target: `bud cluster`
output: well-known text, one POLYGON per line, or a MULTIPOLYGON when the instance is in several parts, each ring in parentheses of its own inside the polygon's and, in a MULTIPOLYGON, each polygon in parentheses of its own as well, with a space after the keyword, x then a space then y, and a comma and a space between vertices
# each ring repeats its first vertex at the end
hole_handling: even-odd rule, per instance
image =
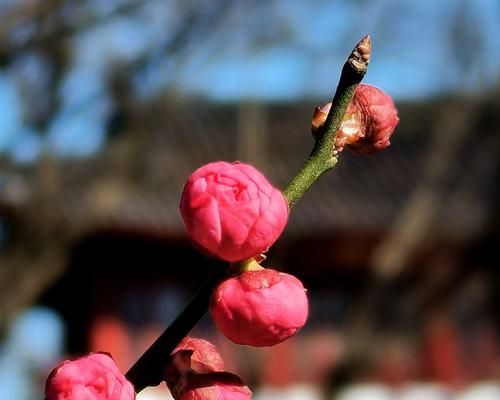
MULTIPOLYGON (((209 309, 216 326, 229 339, 237 344, 255 346, 273 346, 295 335, 304 325, 308 317, 309 306, 306 290, 299 279, 289 274, 262 267, 258 262, 281 235, 288 221, 289 205, 295 202, 288 191, 286 197, 266 179, 264 175, 252 166, 244 163, 219 161, 200 166, 188 179, 183 189, 180 204, 180 211, 188 234, 195 246, 208 255, 231 263, 235 274, 218 285, 212 292, 209 309)), ((175 400, 249 400, 251 393, 238 376, 225 371, 223 360, 215 346, 205 340, 185 337, 165 362, 165 368, 162 374, 175 400)), ((110 356, 104 353, 94 353, 73 361, 65 361, 50 374, 46 386, 46 400, 135 400, 134 387, 118 369, 110 356)), ((358 84, 333 142, 333 151, 336 155, 346 146, 358 154, 373 154, 389 146, 391 136, 399 120, 393 100, 379 89, 370 85, 358 84)), ((358 74, 364 75, 369 59, 371 46, 369 35, 359 43, 348 60, 358 74)), ((312 118, 311 132, 317 138, 324 134, 324 125, 333 104, 329 103, 321 107, 317 107, 312 118)), ((302 182, 301 188, 305 191, 309 187, 302 182)), ((315 170, 314 179, 318 176, 315 170)))
MULTIPOLYGON (((282 192, 272 186, 262 174, 250 165, 240 163, 214 162, 201 167, 190 176, 183 190, 180 209, 189 235, 196 244, 207 252, 227 261, 241 261, 255 257, 270 247, 282 233, 288 218, 288 206, 282 192)), ((264 269, 258 265, 256 271, 245 270, 240 274, 225 281, 216 288, 212 296, 210 311, 217 326, 223 334, 235 343, 256 346, 272 346, 294 335, 306 322, 308 311, 308 301, 302 283, 295 277, 269 269, 264 269)))

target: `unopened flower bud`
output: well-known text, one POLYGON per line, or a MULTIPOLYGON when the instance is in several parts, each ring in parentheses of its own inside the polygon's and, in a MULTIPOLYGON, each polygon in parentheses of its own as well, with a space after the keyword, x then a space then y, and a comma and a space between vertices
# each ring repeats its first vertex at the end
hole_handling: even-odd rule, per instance
POLYGON ((172 353, 170 362, 165 372, 165 381, 171 393, 175 400, 249 400, 251 393, 238 376, 224 371, 224 363, 219 353, 214 345, 204 339, 185 337, 172 353))
POLYGON ((391 97, 378 88, 371 85, 361 84, 357 87, 353 101, 354 105, 360 110, 362 123, 364 127, 364 133, 356 142, 349 144, 349 148, 355 152, 361 154, 372 154, 384 149, 390 145, 390 138, 399 121, 397 109, 391 97))
MULTIPOLYGON (((348 146, 352 150, 360 154, 371 154, 379 151, 390 145, 390 137, 399 121, 397 114, 397 110, 391 97, 372 85, 362 84, 357 86, 353 99, 349 105, 335 138, 334 145, 336 151, 342 151, 344 146, 348 146)), ((328 103, 321 107, 317 107, 313 116, 311 130, 314 136, 319 133, 325 122, 332 103, 328 103)))
POLYGON ((214 162, 201 167, 190 176, 184 187, 181 200, 180 209, 188 234, 195 243, 210 254, 227 261, 234 262, 247 259, 265 251, 277 240, 286 225, 288 217, 288 205, 282 193, 271 185, 263 175, 252 166, 242 163, 214 162))
POLYGON ((291 275, 270 269, 255 270, 248 270, 236 277, 228 279, 218 286, 212 295, 210 307, 211 314, 217 326, 224 335, 237 344, 256 346, 272 346, 283 341, 292 336, 305 324, 308 314, 308 301, 305 289, 300 281, 291 275))
POLYGON ((174 350, 171 355, 172 364, 175 368, 177 373, 181 375, 193 372, 198 373, 203 373, 223 371, 224 369, 224 363, 220 354, 213 344, 203 339, 189 337, 185 337, 174 350))
POLYGON ((45 390, 46 400, 130 400, 135 399, 135 393, 132 385, 120 371, 110 356, 105 353, 93 353, 73 361, 65 361, 54 369, 49 376, 47 380, 45 390))

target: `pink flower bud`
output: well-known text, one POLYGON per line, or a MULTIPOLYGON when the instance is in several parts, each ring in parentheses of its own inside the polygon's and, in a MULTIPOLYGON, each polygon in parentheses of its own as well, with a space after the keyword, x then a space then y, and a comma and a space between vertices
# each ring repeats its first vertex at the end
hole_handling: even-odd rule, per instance
POLYGON ((204 165, 193 173, 185 184, 181 199, 180 210, 189 235, 194 242, 209 253, 222 259, 232 262, 244 260, 265 251, 275 242, 282 232, 288 219, 288 206, 283 194, 271 185, 262 174, 250 165, 237 162, 231 163, 221 161, 204 165))
MULTIPOLYGON (((342 151, 345 144, 355 152, 361 154, 371 154, 382 150, 390 145, 390 137, 399 121, 397 114, 397 110, 391 97, 372 85, 363 84, 359 84, 356 89, 354 97, 347 110, 335 139, 334 147, 338 151, 342 151)), ((318 134, 319 130, 324 124, 331 107, 331 103, 327 103, 322 107, 317 107, 314 113, 311 126, 311 130, 314 136, 318 134)))
POLYGON ((391 97, 379 89, 371 85, 361 84, 357 87, 353 101, 354 105, 360 110, 362 122, 364 126, 364 133, 359 140, 349 145, 350 149, 357 153, 365 155, 375 153, 382 150, 390 145, 390 138, 395 128, 399 121, 397 109, 391 97))
POLYGON ((224 370, 224 363, 220 354, 213 344, 203 339, 186 337, 180 343, 172 353, 172 363, 180 374, 184 374, 192 372, 198 373, 219 372, 224 370))
POLYGON ((206 340, 186 337, 171 354, 171 362, 166 371, 165 380, 175 400, 249 400, 251 392, 236 375, 223 371, 224 367, 223 361, 215 346, 206 340))
POLYGON ((93 353, 73 361, 65 361, 54 369, 49 376, 47 380, 45 390, 46 400, 128 400, 135 399, 135 393, 132 385, 119 370, 111 357, 105 353, 93 353))
POLYGON ((172 394, 175 400, 250 400, 252 392, 244 384, 239 377, 233 374, 225 372, 216 372, 214 373, 189 375, 186 380, 185 385, 180 392, 173 391, 172 394))
POLYGON ((223 334, 235 343, 254 346, 272 346, 292 336, 305 324, 308 314, 308 302, 306 292, 301 282, 293 276, 270 269, 264 269, 255 271, 246 271, 236 277, 228 279, 218 286, 212 295, 210 307, 211 314, 217 326, 223 334))

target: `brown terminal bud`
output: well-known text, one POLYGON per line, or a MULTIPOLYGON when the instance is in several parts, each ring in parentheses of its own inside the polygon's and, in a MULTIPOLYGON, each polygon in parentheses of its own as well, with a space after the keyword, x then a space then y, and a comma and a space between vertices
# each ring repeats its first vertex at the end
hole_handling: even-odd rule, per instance
POLYGON ((355 71, 361 74, 366 74, 368 64, 370 60, 371 50, 371 39, 369 34, 356 45, 352 52, 347 61, 352 67, 355 71))

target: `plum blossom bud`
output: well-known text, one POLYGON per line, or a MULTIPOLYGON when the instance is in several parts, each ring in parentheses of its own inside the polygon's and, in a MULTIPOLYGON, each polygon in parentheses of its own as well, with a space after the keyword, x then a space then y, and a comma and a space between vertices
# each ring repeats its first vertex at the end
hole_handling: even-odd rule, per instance
POLYGON ((390 138, 396 126, 399 122, 398 113, 392 98, 381 90, 371 85, 363 84, 359 84, 356 90, 353 102, 361 112, 361 120, 364 127, 364 134, 355 142, 348 146, 355 152, 361 154, 372 154, 384 149, 390 145, 390 138))
POLYGON ((270 269, 264 269, 253 271, 246 271, 236 277, 230 278, 218 286, 212 295, 210 307, 211 314, 217 326, 224 335, 235 343, 260 347, 265 346, 272 346, 294 335, 306 322, 308 315, 308 301, 305 289, 300 281, 291 275, 270 269))
POLYGON ((262 174, 250 165, 238 162, 232 163, 219 161, 202 166, 191 175, 184 186, 180 205, 180 209, 188 234, 195 243, 210 254, 230 262, 240 261, 265 251, 278 239, 286 224, 288 217, 288 205, 282 193, 271 185, 262 174))
POLYGON ((202 339, 186 337, 171 354, 171 361, 167 368, 165 375, 165 380, 175 400, 249 400, 251 392, 236 375, 224 371, 224 363, 219 353, 214 345, 207 341, 202 339))
MULTIPOLYGON (((359 84, 356 89, 353 99, 349 105, 338 132, 335 138, 334 146, 337 151, 342 151, 345 145, 358 154, 371 154, 382 150, 390 145, 390 138, 399 120, 395 106, 392 98, 379 89, 371 85, 363 84, 359 84)), ((331 103, 327 103, 322 107, 317 107, 312 119, 311 130, 315 137, 320 131, 319 130, 324 124, 331 107, 331 103)))
POLYGON ((73 361, 65 361, 54 369, 49 376, 47 380, 45 390, 46 400, 130 400, 135 399, 135 393, 132 385, 119 370, 110 355, 103 353, 93 353, 73 361))
POLYGON ((177 373, 181 375, 193 372, 198 373, 219 372, 224 370, 224 363, 220 354, 213 344, 203 339, 189 337, 185 337, 174 350, 171 355, 171 363, 175 368, 177 373))
POLYGON ((172 392, 174 399, 179 400, 250 400, 252 392, 247 388, 238 376, 227 372, 215 372, 207 374, 196 374, 188 376, 182 391, 178 393, 172 392))

